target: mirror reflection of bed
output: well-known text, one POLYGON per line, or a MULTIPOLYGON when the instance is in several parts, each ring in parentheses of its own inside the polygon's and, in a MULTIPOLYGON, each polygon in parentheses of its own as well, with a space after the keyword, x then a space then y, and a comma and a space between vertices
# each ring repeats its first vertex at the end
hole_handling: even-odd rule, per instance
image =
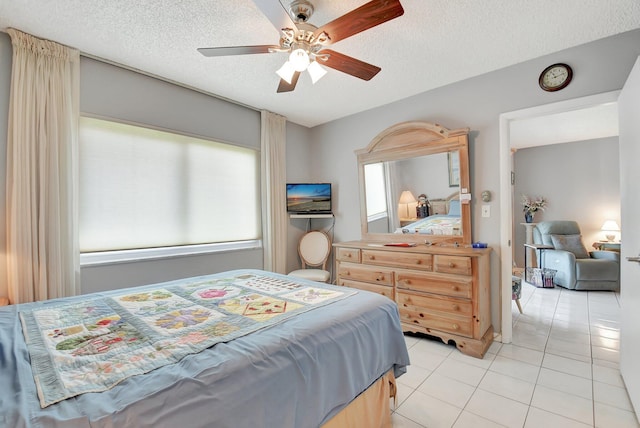
POLYGON ((428 202, 429 212, 429 216, 422 218, 417 218, 412 222, 408 224, 404 224, 397 228, 394 233, 404 233, 431 235, 461 235, 461 214, 459 192, 455 192, 444 199, 438 199, 428 202))
POLYGON ((366 196, 368 216, 367 230, 371 233, 399 233, 409 224, 422 219, 416 212, 417 198, 423 193, 429 201, 429 215, 457 215, 459 219, 451 218, 440 218, 442 227, 426 224, 427 228, 422 228, 422 233, 453 235, 460 235, 460 212, 453 211, 449 213, 450 202, 454 199, 459 199, 459 168, 457 162, 451 162, 458 158, 458 151, 454 150, 391 161, 380 162, 367 165, 364 170, 366 186, 366 196), (444 226, 444 220, 451 220, 450 226, 444 226), (408 201, 406 195, 411 195, 408 201))

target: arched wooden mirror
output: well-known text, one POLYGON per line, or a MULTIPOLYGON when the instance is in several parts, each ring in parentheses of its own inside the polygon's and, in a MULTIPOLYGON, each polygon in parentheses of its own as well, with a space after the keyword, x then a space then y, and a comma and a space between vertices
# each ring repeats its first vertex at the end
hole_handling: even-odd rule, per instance
POLYGON ((376 136, 366 148, 356 151, 359 171, 362 237, 365 240, 388 242, 445 243, 470 244, 472 239, 470 211, 470 188, 468 146, 468 128, 451 130, 436 124, 425 122, 404 122, 388 128, 376 136), (425 195, 428 202, 418 201, 419 195, 425 195))

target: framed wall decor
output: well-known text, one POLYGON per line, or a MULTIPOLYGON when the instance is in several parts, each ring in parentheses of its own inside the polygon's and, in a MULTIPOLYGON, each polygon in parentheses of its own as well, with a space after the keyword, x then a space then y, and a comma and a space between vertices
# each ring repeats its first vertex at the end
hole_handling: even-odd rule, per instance
POLYGON ((449 187, 458 187, 460 184, 460 172, 459 155, 457 150, 452 152, 448 152, 448 163, 449 183, 449 187))

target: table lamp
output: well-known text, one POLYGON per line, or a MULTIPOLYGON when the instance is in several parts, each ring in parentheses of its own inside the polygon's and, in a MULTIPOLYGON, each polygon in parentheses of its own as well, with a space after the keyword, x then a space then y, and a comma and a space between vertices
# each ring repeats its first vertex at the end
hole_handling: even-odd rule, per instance
POLYGON ((413 215, 410 214, 410 204, 414 204, 418 202, 417 201, 414 196, 409 190, 404 190, 401 195, 398 204, 398 214, 400 218, 411 218, 415 217, 415 210, 413 215))
POLYGON ((605 232, 605 236, 606 238, 609 242, 613 242, 615 239, 617 231, 618 232, 620 232, 620 228, 615 220, 606 220, 601 228, 602 231, 605 232))

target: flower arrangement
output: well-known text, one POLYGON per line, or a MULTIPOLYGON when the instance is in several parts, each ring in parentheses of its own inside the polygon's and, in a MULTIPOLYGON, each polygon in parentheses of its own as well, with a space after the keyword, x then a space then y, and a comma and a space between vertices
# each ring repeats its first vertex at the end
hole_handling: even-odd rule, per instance
POLYGON ((534 199, 533 199, 528 196, 523 194, 522 199, 523 212, 527 215, 533 216, 536 212, 540 210, 542 211, 546 208, 547 202, 544 197, 538 196, 534 199))

